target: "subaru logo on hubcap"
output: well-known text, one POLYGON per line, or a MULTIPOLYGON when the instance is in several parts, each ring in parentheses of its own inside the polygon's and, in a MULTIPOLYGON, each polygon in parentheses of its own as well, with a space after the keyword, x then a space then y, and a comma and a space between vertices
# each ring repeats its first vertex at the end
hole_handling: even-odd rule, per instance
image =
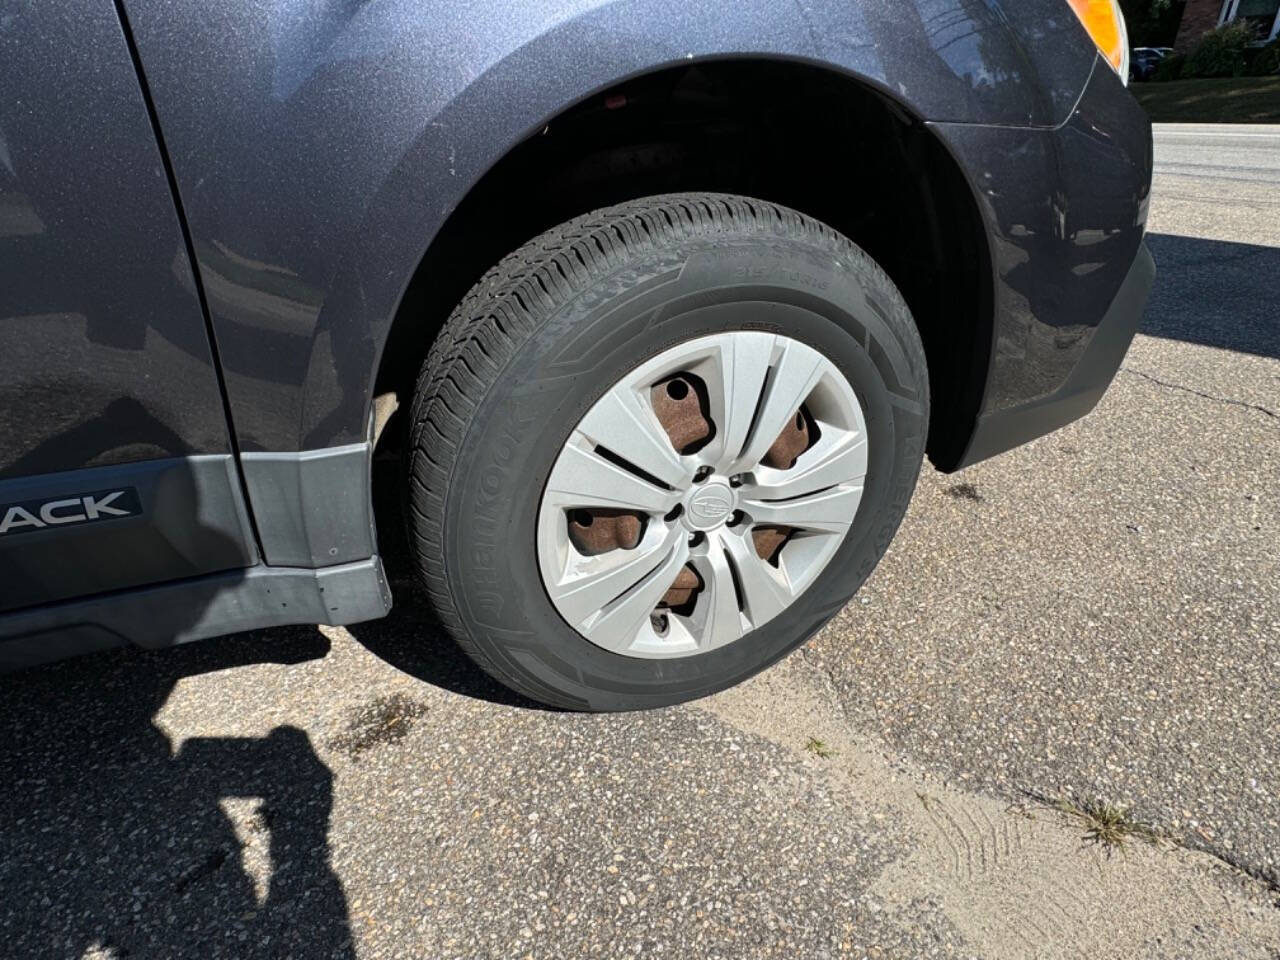
POLYGON ((713 527, 725 521, 734 509, 734 495, 726 485, 710 483, 698 489, 691 495, 687 503, 687 509, 691 525, 704 529, 713 527))

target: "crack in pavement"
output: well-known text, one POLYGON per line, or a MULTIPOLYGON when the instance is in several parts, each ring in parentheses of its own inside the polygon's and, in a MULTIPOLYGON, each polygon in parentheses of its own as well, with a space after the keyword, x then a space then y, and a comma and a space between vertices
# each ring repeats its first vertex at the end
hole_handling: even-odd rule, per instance
POLYGON ((1145 372, 1122 366, 1120 372, 1139 377, 1159 386, 1188 393, 1209 400, 1259 412, 1273 419, 1280 419, 1280 414, 1266 407, 1248 402, 1226 398, 1203 392, 1187 386, 1162 380, 1145 372))
POLYGON ((1184 835, 1172 837, 1173 842, 1186 849, 1204 854, 1258 882, 1258 883, 1277 898, 1271 903, 1275 909, 1280 910, 1280 881, 1275 873, 1250 862, 1245 858, 1222 846, 1206 840, 1190 831, 1184 835))

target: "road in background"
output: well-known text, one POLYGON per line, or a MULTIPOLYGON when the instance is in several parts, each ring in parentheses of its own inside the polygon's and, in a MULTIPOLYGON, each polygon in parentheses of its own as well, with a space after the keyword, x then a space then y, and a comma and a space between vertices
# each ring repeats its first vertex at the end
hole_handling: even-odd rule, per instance
POLYGON ((1155 168, 1157 174, 1193 177, 1202 180, 1232 180, 1255 184, 1280 184, 1280 125, 1157 124, 1154 131, 1156 149, 1155 168))
POLYGON ((1272 957, 1280 936, 1280 703, 1280 327, 1274 293, 1280 270, 1280 225, 1274 181, 1217 174, 1222 163, 1266 171, 1280 164, 1271 141, 1181 128, 1158 130, 1151 244, 1161 270, 1144 328, 1099 410, 1071 428, 953 477, 926 469, 899 538, 857 599, 802 652, 748 684, 697 704, 648 714, 595 717, 539 711, 485 680, 435 629, 405 583, 389 620, 343 629, 290 628, 159 653, 117 651, 0 679, 0 888, 6 892, 0 939, 14 956, 385 957, 1064 957, 1272 957), (1044 803, 1073 797, 1132 804, 1133 816, 1172 832, 1181 844, 1133 842, 1113 857, 1084 841, 1085 826, 1044 803))

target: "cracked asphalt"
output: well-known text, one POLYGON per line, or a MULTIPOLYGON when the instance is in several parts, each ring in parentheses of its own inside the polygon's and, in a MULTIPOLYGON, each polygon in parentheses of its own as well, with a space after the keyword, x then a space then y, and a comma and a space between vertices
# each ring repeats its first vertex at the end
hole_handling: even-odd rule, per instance
POLYGON ((0 957, 702 957, 1275 957, 1280 935, 1280 330, 1273 288, 1280 273, 1280 202, 1269 173, 1241 180, 1232 169, 1280 170, 1280 139, 1160 128, 1150 242, 1161 272, 1140 334, 1100 408, 1079 424, 955 476, 926 471, 900 534, 864 591, 800 653, 745 686, 700 703, 647 714, 594 717, 542 711, 495 686, 457 654, 404 583, 390 619, 345 629, 299 627, 231 637, 166 652, 114 651, 0 678, 0 891, 0 957), (1133 840, 1115 855, 1084 841, 1084 825, 1049 810, 1032 796, 1116 802, 1172 838, 1154 847, 1133 840))

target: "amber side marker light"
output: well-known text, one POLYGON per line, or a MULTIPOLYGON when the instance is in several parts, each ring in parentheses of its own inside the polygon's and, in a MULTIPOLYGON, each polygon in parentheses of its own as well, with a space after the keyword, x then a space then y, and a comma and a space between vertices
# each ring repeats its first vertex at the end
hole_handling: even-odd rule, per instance
POLYGON ((1129 50, 1126 24, 1118 0, 1067 0, 1102 54, 1108 61, 1124 83, 1128 82, 1129 50))

